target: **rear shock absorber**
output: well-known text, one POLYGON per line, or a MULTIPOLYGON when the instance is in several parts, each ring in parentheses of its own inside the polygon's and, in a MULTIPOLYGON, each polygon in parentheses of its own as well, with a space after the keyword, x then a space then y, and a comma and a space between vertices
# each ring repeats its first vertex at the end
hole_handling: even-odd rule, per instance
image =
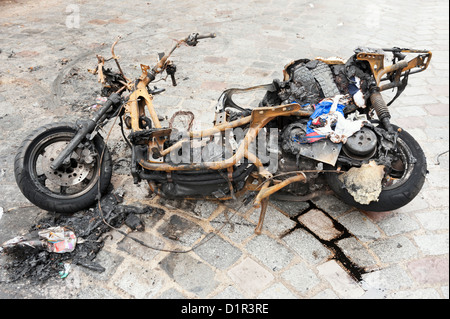
POLYGON ((376 86, 372 86, 371 90, 370 91, 371 93, 370 98, 372 105, 376 112, 377 116, 385 128, 390 132, 392 132, 392 127, 390 123, 390 120, 391 116, 388 107, 383 98, 380 92, 380 89, 376 86))

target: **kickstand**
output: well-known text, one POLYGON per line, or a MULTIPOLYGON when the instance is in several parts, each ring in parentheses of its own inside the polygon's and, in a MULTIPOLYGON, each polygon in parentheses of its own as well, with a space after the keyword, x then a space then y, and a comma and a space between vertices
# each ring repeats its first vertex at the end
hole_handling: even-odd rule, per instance
POLYGON ((260 235, 262 229, 266 211, 269 199, 268 198, 264 198, 261 202, 261 208, 259 220, 254 232, 258 235, 260 235))

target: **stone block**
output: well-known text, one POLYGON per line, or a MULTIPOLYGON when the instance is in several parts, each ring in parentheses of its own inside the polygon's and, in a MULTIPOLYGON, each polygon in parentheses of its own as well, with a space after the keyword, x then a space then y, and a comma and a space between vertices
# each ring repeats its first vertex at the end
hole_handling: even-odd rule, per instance
POLYGON ((267 286, 273 281, 274 277, 271 273, 249 257, 247 257, 227 272, 230 277, 237 286, 243 291, 250 296, 254 296, 255 295, 267 286))
POLYGON ((195 249, 194 252, 204 260, 215 267, 221 269, 226 269, 237 261, 243 253, 239 249, 226 241, 217 235, 211 234, 203 239, 195 249))
POLYGON ((160 263, 160 267, 181 287, 186 290, 197 295, 201 298, 205 297, 213 291, 217 287, 218 283, 215 279, 215 273, 211 267, 186 253, 182 254, 177 254, 173 253, 164 258, 160 263))
POLYGON ((323 278, 329 282, 335 292, 342 298, 347 298, 352 299, 360 297, 364 294, 364 291, 352 277, 334 260, 331 260, 327 262, 318 266, 317 269, 319 273, 319 276, 323 278))
POLYGON ((318 264, 330 255, 331 251, 320 243, 316 238, 305 230, 301 229, 296 229, 291 233, 283 237, 283 241, 294 251, 301 257, 307 261, 312 264, 318 264))
POLYGON ((311 268, 306 265, 307 264, 302 262, 297 264, 296 264, 282 273, 281 278, 287 283, 291 286, 297 291, 303 295, 305 295, 313 288, 320 283, 319 279, 311 268))
POLYGON ((260 235, 254 237, 246 246, 247 251, 267 267, 273 271, 278 271, 284 268, 290 262, 294 255, 284 246, 273 239, 265 235, 260 235))
POLYGON ((302 224, 314 233, 323 240, 328 241, 335 239, 343 234, 343 231, 335 228, 333 220, 329 218, 326 214, 321 211, 316 209, 313 209, 299 216, 298 219, 302 224))
POLYGON ((369 244, 369 248, 379 257, 382 263, 394 263, 408 259, 414 257, 418 254, 417 250, 411 241, 405 237, 393 237, 391 238, 381 239, 369 244))

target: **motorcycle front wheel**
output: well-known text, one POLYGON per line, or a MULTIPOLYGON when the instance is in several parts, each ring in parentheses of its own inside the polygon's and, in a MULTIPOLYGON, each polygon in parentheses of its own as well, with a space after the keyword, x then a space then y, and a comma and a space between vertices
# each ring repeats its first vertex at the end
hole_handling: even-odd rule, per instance
MULTIPOLYGON (((379 212, 395 210, 406 205, 418 195, 424 183, 427 171, 427 166, 425 154, 419 144, 410 134, 400 129, 397 141, 397 147, 399 158, 394 164, 395 168, 391 170, 390 174, 386 175, 383 181, 382 190, 377 201, 373 201, 368 204, 363 204, 356 202, 352 196, 343 185, 337 174, 330 173, 326 174, 328 185, 341 200, 348 204, 361 210, 379 212)), ((399 129, 396 125, 392 126, 397 130, 399 129)))
POLYGON ((98 134, 90 141, 85 141, 70 155, 70 159, 65 161, 56 171, 50 168, 51 163, 71 140, 77 131, 76 125, 68 123, 56 123, 41 127, 32 132, 22 143, 15 158, 14 166, 15 178, 20 190, 28 200, 40 208, 50 211, 69 214, 90 207, 95 203, 98 193, 104 193, 109 185, 112 173, 112 162, 110 154, 102 138, 98 134))

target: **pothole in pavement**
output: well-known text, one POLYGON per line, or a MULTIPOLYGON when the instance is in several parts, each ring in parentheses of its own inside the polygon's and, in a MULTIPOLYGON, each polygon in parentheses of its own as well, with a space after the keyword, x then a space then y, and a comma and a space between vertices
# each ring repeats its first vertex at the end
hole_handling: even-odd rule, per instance
POLYGON ((357 282, 361 281, 363 274, 367 273, 366 269, 358 265, 351 260, 338 245, 338 241, 348 238, 355 237, 347 229, 324 210, 317 207, 315 203, 311 201, 307 201, 309 208, 289 217, 297 224, 281 236, 282 238, 298 229, 302 229, 306 231, 319 241, 323 245, 329 249, 333 254, 332 259, 336 260, 357 282))

